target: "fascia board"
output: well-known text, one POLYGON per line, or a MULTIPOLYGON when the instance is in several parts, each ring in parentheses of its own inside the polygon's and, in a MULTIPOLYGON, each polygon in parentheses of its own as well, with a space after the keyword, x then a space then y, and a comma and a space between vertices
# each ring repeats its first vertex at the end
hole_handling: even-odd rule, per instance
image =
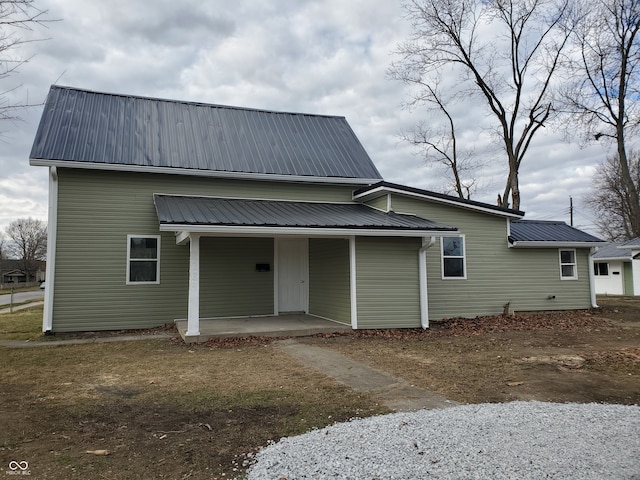
POLYGON ((604 245, 608 242, 563 242, 541 241, 516 241, 509 245, 512 248, 586 248, 595 247, 600 245, 604 245))
POLYGON ((375 229, 320 228, 289 227, 227 226, 199 225, 172 224, 160 224, 160 231, 178 232, 178 236, 184 237, 186 232, 205 234, 261 236, 274 236, 287 235, 311 237, 334 236, 367 236, 390 237, 416 237, 435 236, 433 237, 452 235, 453 231, 431 230, 397 230, 375 229))
POLYGON ((631 261, 633 257, 629 256, 625 256, 627 257, 592 257, 592 258, 594 262, 611 261, 631 261))
POLYGON ((203 170, 169 167, 160 167, 105 163, 89 162, 79 162, 30 158, 30 166, 55 166, 59 168, 67 168, 147 173, 181 175, 232 179, 241 180, 275 181, 301 183, 314 183, 360 185, 369 185, 380 181, 380 179, 370 179, 343 177, 331 177, 299 176, 279 174, 267 174, 236 172, 229 172, 209 170, 203 170))
POLYGON ((449 205, 470 210, 478 211, 489 214, 516 219, 520 219, 524 216, 520 215, 497 211, 492 209, 474 205, 465 204, 452 200, 444 199, 423 194, 419 194, 414 192, 409 192, 389 187, 381 186, 364 193, 352 196, 354 200, 365 201, 377 198, 387 193, 392 193, 404 196, 412 197, 437 203, 449 205))

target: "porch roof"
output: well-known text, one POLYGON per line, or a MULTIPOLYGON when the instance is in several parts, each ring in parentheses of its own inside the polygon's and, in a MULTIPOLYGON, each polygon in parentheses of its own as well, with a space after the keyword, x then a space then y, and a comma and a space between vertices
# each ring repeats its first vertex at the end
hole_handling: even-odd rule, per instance
POLYGON ((248 229, 255 233, 261 230, 265 232, 271 229, 281 233, 283 229, 295 234, 310 229, 314 230, 347 233, 374 232, 412 236, 442 232, 457 231, 455 227, 432 221, 417 216, 390 212, 383 212, 363 204, 255 200, 154 194, 154 201, 161 231, 209 231, 241 231, 248 229))

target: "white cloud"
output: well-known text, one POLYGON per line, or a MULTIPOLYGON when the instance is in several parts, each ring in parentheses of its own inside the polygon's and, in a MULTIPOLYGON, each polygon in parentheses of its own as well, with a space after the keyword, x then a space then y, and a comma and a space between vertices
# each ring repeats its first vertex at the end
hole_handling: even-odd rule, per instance
MULTIPOLYGON (((22 56, 36 55, 16 76, 0 82, 0 92, 21 82, 25 87, 10 98, 21 99, 27 94, 36 102, 43 101, 50 85, 62 75, 59 84, 95 90, 290 111, 344 115, 385 178, 390 181, 440 191, 444 182, 441 170, 425 166, 409 145, 400 142, 397 134, 412 127, 418 120, 441 121, 420 108, 412 112, 399 108, 407 91, 401 83, 389 80, 386 73, 397 43, 405 39, 411 30, 398 3, 385 0, 314 0, 248 1, 152 0, 96 2, 80 0, 35 0, 54 17, 62 19, 45 30, 27 33, 35 38, 50 37, 48 41, 26 44, 22 56)), ((554 131, 544 131, 534 142, 521 174, 523 209, 535 217, 563 213, 559 206, 570 193, 576 199, 589 189, 593 166, 605 156, 599 146, 583 150, 565 143, 554 131)), ((5 144, 0 149, 0 231, 14 218, 29 216, 46 219, 46 169, 28 166, 28 157, 41 111, 40 107, 24 113, 24 122, 0 126, 5 144)), ((476 145, 476 155, 491 164, 483 170, 482 186, 476 199, 492 203, 504 187, 505 164, 492 162, 504 155, 487 131, 478 129, 489 121, 481 102, 469 99, 454 106, 454 111, 460 114, 460 139, 467 145, 476 145)))

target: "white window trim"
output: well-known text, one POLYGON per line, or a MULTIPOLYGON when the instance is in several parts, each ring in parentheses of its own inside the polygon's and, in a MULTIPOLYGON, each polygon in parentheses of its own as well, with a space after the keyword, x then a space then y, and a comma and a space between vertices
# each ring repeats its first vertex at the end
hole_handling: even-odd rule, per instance
POLYGON ((466 241, 464 234, 460 234, 456 235, 443 235, 440 239, 440 252, 441 274, 441 279, 446 281, 465 280, 467 279, 467 267, 466 260, 467 256, 466 241), (460 277, 446 277, 444 273, 444 260, 445 258, 443 249, 445 237, 449 238, 454 237, 458 237, 462 239, 463 253, 462 257, 457 256, 453 257, 446 257, 449 258, 463 258, 463 265, 464 275, 460 277))
POLYGON ((578 280, 577 256, 576 249, 563 248, 558 250, 559 267, 560 279, 563 280, 578 280), (562 263, 562 251, 572 251, 573 255, 574 263, 562 263), (573 265, 573 269, 574 275, 569 277, 570 276, 563 276, 562 271, 562 265, 573 265))
MULTIPOLYGON (((160 284, 160 271, 161 239, 161 235, 135 234, 127 234, 127 246, 126 269, 126 285, 143 285, 160 284), (130 256, 131 238, 155 238, 157 242, 156 273, 156 281, 130 281, 130 264, 131 260, 130 256)), ((151 259, 143 259, 148 261, 151 259)))

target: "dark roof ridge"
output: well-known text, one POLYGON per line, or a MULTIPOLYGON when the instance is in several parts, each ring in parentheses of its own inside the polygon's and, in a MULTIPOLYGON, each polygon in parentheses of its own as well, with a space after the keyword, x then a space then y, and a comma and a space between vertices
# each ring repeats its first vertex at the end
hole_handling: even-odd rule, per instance
MULTIPOLYGON (((530 223, 551 224, 566 224, 566 222, 561 220, 548 220, 528 219, 521 219, 517 220, 512 221, 514 222, 530 223)), ((577 227, 573 227, 571 228, 575 228, 577 227)))
POLYGON ((276 114, 302 116, 332 118, 337 118, 346 119, 346 117, 338 115, 319 114, 311 113, 284 111, 228 105, 193 101, 172 99, 139 95, 128 94, 108 92, 103 92, 95 90, 54 84, 51 89, 71 90, 81 92, 98 95, 145 100, 159 102, 171 103, 224 109, 248 111, 276 114))
POLYGON ((479 207, 520 216, 524 216, 525 212, 524 211, 501 207, 483 202, 461 198, 454 196, 415 187, 408 186, 385 181, 381 181, 355 191, 354 196, 376 188, 382 187, 393 188, 406 191, 412 193, 421 194, 466 205, 479 207))

